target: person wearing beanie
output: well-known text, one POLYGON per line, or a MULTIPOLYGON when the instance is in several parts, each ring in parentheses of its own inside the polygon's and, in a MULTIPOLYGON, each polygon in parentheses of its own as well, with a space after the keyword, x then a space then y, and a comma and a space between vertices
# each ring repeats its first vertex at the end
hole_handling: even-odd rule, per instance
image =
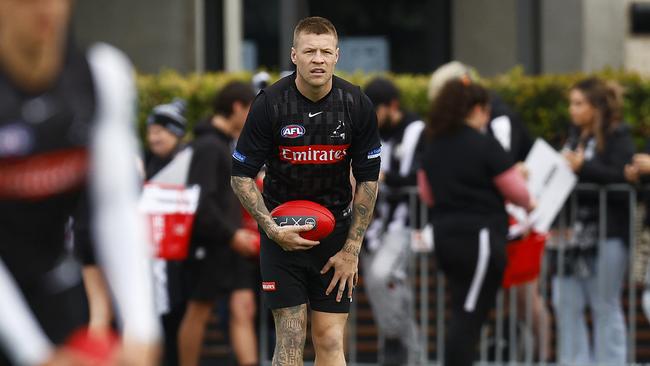
POLYGON ((187 121, 184 115, 185 111, 185 101, 176 97, 171 103, 158 105, 154 107, 147 119, 146 138, 148 150, 145 156, 145 162, 146 178, 149 179, 172 160, 175 155, 182 147, 182 140, 185 135, 187 125, 187 121))
POLYGON ((413 162, 417 143, 425 124, 416 114, 401 108, 399 90, 390 80, 383 78, 375 78, 366 85, 364 92, 372 102, 377 118, 382 147, 381 156, 380 180, 382 184, 376 205, 375 216, 366 233, 366 245, 362 246, 361 264, 364 268, 364 282, 378 327, 385 338, 382 365, 397 365, 407 363, 407 350, 414 359, 419 359, 420 347, 419 332, 414 319, 405 309, 411 308, 414 299, 411 285, 407 280, 407 266, 409 261, 411 229, 415 223, 409 222, 409 196, 399 191, 403 186, 416 186, 416 175, 413 162))

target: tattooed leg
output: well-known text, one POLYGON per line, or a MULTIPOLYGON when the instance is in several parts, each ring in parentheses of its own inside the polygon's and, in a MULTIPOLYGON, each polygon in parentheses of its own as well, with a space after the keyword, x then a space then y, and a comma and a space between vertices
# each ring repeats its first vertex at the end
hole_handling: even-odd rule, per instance
POLYGON ((297 365, 303 365, 303 353, 306 335, 307 323, 307 308, 306 303, 298 306, 285 308, 276 309, 272 311, 274 318, 276 333, 276 343, 272 362, 272 366, 297 365))

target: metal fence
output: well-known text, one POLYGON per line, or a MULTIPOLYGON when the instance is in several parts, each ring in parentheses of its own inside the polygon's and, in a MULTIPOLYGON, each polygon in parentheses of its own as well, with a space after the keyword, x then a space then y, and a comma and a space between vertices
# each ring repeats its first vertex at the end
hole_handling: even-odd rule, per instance
MULTIPOLYGON (((528 330, 532 329, 533 315, 530 292, 527 296, 523 323, 517 315, 516 292, 522 288, 513 287, 507 290, 501 289, 497 295, 495 312, 483 329, 479 349, 479 365, 529 365, 538 364, 553 365, 552 359, 545 362, 536 359, 533 337, 528 330)), ((409 364, 420 365, 434 364, 441 365, 444 357, 446 294, 444 274, 435 267, 432 253, 418 253, 410 258, 409 274, 415 296, 413 307, 406 310, 419 322, 422 352, 419 357, 409 356, 409 364), (435 299, 432 304, 429 299, 435 299)), ((607 197, 611 194, 626 194, 629 201, 629 255, 628 268, 634 260, 636 240, 637 191, 628 184, 605 185, 579 184, 558 217, 557 224, 554 228, 557 233, 564 233, 576 220, 577 197, 576 192, 591 192, 598 195, 599 224, 598 229, 598 244, 601 249, 607 237, 607 197)), ((547 242, 547 251, 556 250, 556 266, 559 270, 554 274, 549 273, 549 255, 543 256, 539 281, 540 290, 545 306, 549 306, 549 280, 552 275, 563 276, 567 235, 552 235, 547 242)), ((636 363, 637 287, 632 271, 627 269, 627 363, 636 363)), ((350 311, 347 341, 347 359, 349 364, 355 365, 381 363, 381 356, 384 340, 379 330, 377 339, 379 352, 376 360, 360 362, 357 344, 357 304, 355 300, 350 311)), ((272 319, 268 316, 260 316, 260 358, 263 364, 270 364, 273 346, 272 319)), ((409 198, 411 223, 415 222, 418 217, 424 224, 427 220, 427 209, 419 200, 416 187, 402 189, 409 198)), ((572 296, 560 293, 555 296, 572 296)))

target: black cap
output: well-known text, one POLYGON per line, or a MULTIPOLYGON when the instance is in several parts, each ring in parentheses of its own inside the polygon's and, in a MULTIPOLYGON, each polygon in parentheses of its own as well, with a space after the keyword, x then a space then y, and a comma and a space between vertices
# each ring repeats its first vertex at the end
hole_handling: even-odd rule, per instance
POLYGON ((375 107, 384 104, 388 104, 394 100, 399 100, 400 94, 398 89, 393 82, 389 80, 384 78, 379 77, 370 81, 366 86, 364 92, 369 98, 372 102, 375 107))
POLYGON ((187 122, 184 116, 186 106, 185 101, 179 98, 175 98, 171 103, 155 106, 147 119, 147 125, 158 124, 162 126, 177 136, 180 137, 184 136, 187 125, 187 122))

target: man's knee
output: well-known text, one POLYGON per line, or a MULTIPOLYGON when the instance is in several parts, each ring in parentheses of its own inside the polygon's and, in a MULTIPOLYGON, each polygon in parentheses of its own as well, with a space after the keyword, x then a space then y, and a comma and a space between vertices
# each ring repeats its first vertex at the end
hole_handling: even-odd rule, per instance
POLYGON ((233 293, 230 303, 230 311, 232 318, 236 321, 242 321, 251 320, 255 315, 256 309, 255 298, 253 293, 249 290, 238 290, 233 293))
POLYGON ((317 352, 321 352, 334 353, 343 351, 343 347, 344 329, 340 327, 336 326, 332 326, 324 328, 318 329, 314 329, 312 336, 313 338, 313 342, 317 352))
POLYGON ((213 302, 203 301, 190 301, 186 309, 182 322, 184 324, 193 323, 191 324, 202 323, 207 323, 211 315, 212 310, 213 306, 213 302))

